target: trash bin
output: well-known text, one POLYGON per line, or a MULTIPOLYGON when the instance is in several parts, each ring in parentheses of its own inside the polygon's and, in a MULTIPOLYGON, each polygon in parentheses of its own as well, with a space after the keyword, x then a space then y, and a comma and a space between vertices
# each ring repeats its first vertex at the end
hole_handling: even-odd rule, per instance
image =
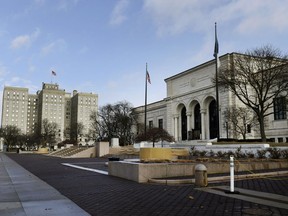
POLYGON ((195 177, 195 184, 196 186, 205 187, 208 185, 207 173, 207 169, 205 165, 201 164, 197 164, 195 167, 195 173, 194 171, 195 177))

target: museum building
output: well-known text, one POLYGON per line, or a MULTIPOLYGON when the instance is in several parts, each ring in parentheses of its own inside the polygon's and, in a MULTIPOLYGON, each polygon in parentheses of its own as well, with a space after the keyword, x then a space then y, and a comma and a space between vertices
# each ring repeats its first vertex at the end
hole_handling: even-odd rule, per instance
MULTIPOLYGON (((191 140, 211 140, 217 138, 217 113, 216 94, 215 75, 216 67, 214 59, 187 70, 165 79, 167 92, 167 96, 163 100, 153 103, 147 105, 147 128, 156 127, 163 128, 175 137, 176 142, 181 142, 191 140)), ((287 95, 281 107, 274 105, 269 112, 273 113, 265 118, 265 129, 266 137, 277 142, 288 142, 287 95), (272 115, 276 108, 281 115, 272 115)), ((219 138, 232 138, 236 139, 242 137, 236 136, 234 132, 225 126, 227 123, 224 115, 224 111, 232 107, 243 107, 243 103, 225 87, 219 85, 218 89, 219 107, 219 138)), ((242 54, 234 53, 229 53, 219 57, 219 70, 226 68, 232 64, 233 58, 239 57, 242 54)), ((252 127, 247 125, 246 139, 261 138, 260 133, 257 126, 252 127)), ((144 122, 145 110, 145 106, 135 107, 134 111, 138 117, 138 122, 144 122)))

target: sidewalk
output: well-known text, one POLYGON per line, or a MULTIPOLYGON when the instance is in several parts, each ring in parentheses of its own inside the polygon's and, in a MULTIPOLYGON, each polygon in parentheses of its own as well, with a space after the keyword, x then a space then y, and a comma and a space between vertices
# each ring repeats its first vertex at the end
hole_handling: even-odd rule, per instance
POLYGON ((51 216, 57 215, 66 216, 85 216, 90 214, 87 213, 70 200, 61 194, 56 190, 23 168, 4 154, 0 152, 0 216, 7 216, 16 215, 23 216, 42 216, 40 215, 51 216))

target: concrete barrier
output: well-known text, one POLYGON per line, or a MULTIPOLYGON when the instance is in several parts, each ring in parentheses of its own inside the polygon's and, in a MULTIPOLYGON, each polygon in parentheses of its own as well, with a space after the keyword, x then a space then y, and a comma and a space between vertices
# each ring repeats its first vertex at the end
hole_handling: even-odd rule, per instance
MULTIPOLYGON (((134 181, 141 183, 148 182, 149 179, 175 177, 193 176, 196 163, 143 163, 123 161, 117 162, 109 162, 108 168, 108 172, 110 176, 115 176, 134 181)), ((269 161, 247 162, 235 162, 235 175, 237 175, 237 172, 245 171, 266 170, 284 168, 288 168, 287 160, 281 160, 277 161, 269 161)), ((229 161, 224 162, 213 162, 201 163, 207 167, 207 174, 225 173, 229 173, 230 169, 229 161)))
POLYGON ((98 142, 94 145, 96 145, 96 157, 101 157, 105 155, 109 154, 109 142, 98 142))

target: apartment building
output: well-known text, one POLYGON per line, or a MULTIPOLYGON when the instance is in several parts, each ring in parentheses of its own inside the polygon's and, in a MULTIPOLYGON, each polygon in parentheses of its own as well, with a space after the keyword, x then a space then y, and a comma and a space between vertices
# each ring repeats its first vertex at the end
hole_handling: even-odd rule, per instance
POLYGON ((77 92, 75 89, 73 92, 73 96, 71 99, 71 124, 74 128, 75 126, 76 132, 78 129, 78 125, 82 125, 83 129, 82 131, 79 131, 79 135, 77 132, 77 137, 80 141, 82 143, 87 141, 87 137, 84 135, 89 133, 89 131, 91 123, 90 118, 91 112, 96 111, 97 113, 98 107, 98 95, 90 93, 77 92))
MULTIPOLYGON (((8 125, 14 125, 18 127, 21 131, 22 133, 26 133, 27 132, 27 128, 28 122, 31 123, 27 118, 28 118, 28 102, 30 102, 28 96, 28 89, 26 88, 12 87, 5 87, 4 90, 3 94, 2 113, 2 127, 8 125)), ((29 117, 30 115, 30 109, 29 107, 29 117)))
POLYGON ((42 83, 42 89, 35 94, 29 94, 29 88, 23 88, 7 86, 4 87, 2 109, 2 119, 1 126, 3 127, 7 125, 15 125, 25 134, 30 134, 35 132, 35 125, 41 125, 44 119, 48 119, 48 121, 57 123, 58 127, 58 133, 56 136, 56 140, 60 142, 66 139, 70 139, 71 131, 71 127, 77 123, 81 122, 84 126, 84 134, 88 133, 90 126, 90 113, 98 109, 98 95, 91 93, 79 93, 75 90, 72 95, 63 89, 60 89, 58 84, 46 83, 42 83))

